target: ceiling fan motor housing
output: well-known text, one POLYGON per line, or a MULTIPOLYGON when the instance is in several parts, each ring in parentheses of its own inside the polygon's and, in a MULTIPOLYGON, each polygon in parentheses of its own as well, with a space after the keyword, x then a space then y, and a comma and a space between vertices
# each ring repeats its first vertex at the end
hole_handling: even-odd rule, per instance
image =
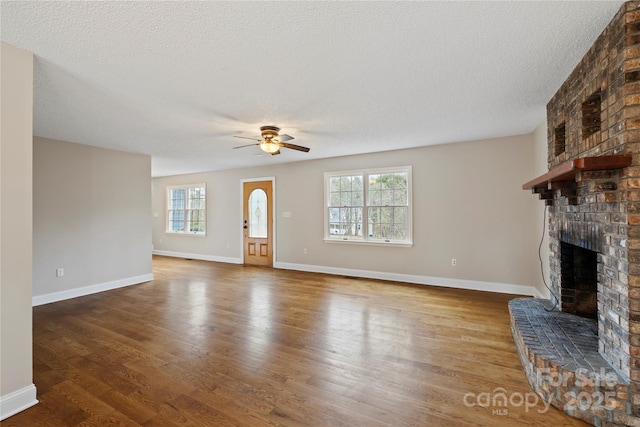
POLYGON ((275 126, 262 126, 260 129, 262 138, 266 140, 270 140, 277 137, 280 130, 281 129, 275 126))

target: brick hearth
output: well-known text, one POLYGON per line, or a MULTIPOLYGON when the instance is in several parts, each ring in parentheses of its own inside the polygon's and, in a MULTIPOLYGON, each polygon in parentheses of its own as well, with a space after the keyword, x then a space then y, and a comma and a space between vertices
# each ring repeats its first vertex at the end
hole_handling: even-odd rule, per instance
POLYGON ((547 402, 575 417, 601 427, 603 422, 627 425, 635 421, 629 414, 632 405, 632 394, 630 384, 614 371, 611 366, 599 353, 597 321, 558 311, 548 311, 554 306, 548 301, 526 298, 512 300, 509 304, 512 331, 518 352, 532 389, 547 402))

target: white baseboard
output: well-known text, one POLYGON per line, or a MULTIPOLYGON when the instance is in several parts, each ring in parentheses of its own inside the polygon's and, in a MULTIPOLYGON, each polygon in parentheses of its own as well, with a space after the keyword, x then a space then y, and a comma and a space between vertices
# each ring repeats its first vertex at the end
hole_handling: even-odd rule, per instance
POLYGON ((0 421, 12 416, 38 403, 36 396, 37 394, 35 385, 33 384, 13 392, 6 395, 0 396, 0 421))
POLYGON ((230 257, 224 257, 208 255, 189 253, 176 252, 172 251, 154 250, 151 252, 155 255, 167 256, 168 257, 184 258, 200 260, 236 264, 242 264, 242 260, 240 258, 230 257))
MULTIPOLYGON (((274 262, 273 268, 340 275, 393 281, 427 285, 502 293, 532 296, 537 296, 535 287, 523 285, 487 282, 469 280, 395 273, 332 267, 280 262, 274 262)), ((154 250, 153 254, 157 255, 236 264, 242 264, 241 258, 224 257, 159 250, 154 250)))
POLYGON ((532 286, 478 281, 427 276, 405 274, 353 269, 278 262, 273 264, 275 268, 340 275, 376 279, 410 283, 473 290, 522 295, 533 296, 536 289, 532 286))
POLYGON ((50 303, 106 291, 150 281, 154 279, 153 274, 149 273, 143 275, 126 278, 97 284, 66 290, 32 297, 32 306, 37 306, 50 303))
POLYGON ((545 289, 545 291, 544 293, 540 291, 537 287, 532 287, 534 291, 533 295, 535 298, 542 299, 550 299, 550 295, 549 291, 545 289))

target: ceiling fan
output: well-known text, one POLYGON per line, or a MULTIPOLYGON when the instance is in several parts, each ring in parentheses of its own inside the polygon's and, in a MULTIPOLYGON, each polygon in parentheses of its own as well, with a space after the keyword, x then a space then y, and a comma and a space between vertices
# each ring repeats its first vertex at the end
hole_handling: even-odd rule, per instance
POLYGON ((258 141, 258 143, 239 146, 232 148, 236 149, 245 147, 258 145, 265 152, 271 155, 276 155, 280 154, 280 147, 282 147, 305 152, 310 152, 309 148, 285 142, 294 139, 292 136, 285 134, 279 135, 280 128, 273 126, 262 126, 260 129, 262 139, 250 138, 249 137, 235 136, 233 137, 258 141))

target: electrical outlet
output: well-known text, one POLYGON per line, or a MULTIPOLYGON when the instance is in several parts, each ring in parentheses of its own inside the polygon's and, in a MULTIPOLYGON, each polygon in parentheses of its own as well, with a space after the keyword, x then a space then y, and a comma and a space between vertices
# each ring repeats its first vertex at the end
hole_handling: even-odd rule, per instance
POLYGON ((64 269, 62 268, 57 268, 56 271, 56 277, 63 277, 64 275, 64 269))
POLYGON ((455 267, 456 265, 457 267, 457 260, 456 258, 452 258, 451 261, 451 266, 455 267))
POLYGON ((306 255, 308 254, 308 249, 306 248, 303 249, 303 254, 306 255))

